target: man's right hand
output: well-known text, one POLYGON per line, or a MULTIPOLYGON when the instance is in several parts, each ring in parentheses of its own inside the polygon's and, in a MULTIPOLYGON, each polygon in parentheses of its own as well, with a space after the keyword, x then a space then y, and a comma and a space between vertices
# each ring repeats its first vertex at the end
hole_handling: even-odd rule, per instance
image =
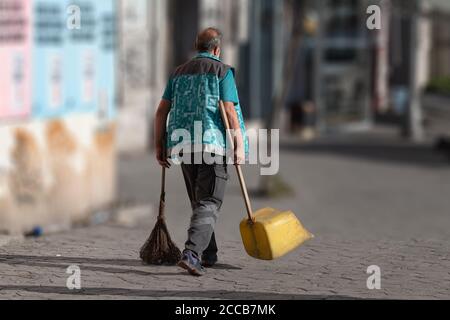
POLYGON ((159 164, 163 167, 169 169, 171 166, 167 158, 166 151, 164 147, 160 145, 161 146, 156 146, 156 157, 159 164))
POLYGON ((156 157, 158 162, 161 166, 166 168, 170 168, 170 164, 168 161, 165 146, 166 125, 168 116, 170 112, 171 102, 167 100, 162 99, 157 109, 155 117, 155 125, 154 123, 155 131, 155 145, 156 157))

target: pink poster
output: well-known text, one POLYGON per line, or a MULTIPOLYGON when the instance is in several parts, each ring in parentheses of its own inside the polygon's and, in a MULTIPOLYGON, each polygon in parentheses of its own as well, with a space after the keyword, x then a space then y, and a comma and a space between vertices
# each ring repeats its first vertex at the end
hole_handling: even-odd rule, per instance
POLYGON ((0 64, 1 68, 0 77, 0 119, 26 116, 30 113, 31 105, 31 49, 32 1, 28 0, 0 0, 0 41, 0 64))

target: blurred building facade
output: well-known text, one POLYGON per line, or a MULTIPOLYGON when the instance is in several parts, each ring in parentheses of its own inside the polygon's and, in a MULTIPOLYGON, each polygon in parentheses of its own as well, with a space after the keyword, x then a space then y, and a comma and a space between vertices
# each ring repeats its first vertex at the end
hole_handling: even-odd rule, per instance
MULTIPOLYGON (((123 143, 124 147, 141 147, 151 141, 151 119, 171 70, 194 55, 194 37, 200 29, 210 26, 220 27, 225 34, 224 61, 235 66, 242 108, 250 125, 265 126, 277 99, 287 85, 289 89, 279 112, 282 121, 275 126, 287 131, 288 123, 299 123, 300 127, 310 126, 322 133, 343 129, 365 130, 378 121, 395 124, 409 136, 415 136, 410 131, 420 131, 424 116, 421 111, 421 94, 433 76, 438 74, 449 75, 445 70, 447 62, 445 32, 435 30, 442 27, 449 11, 446 1, 436 0, 411 1, 395 0, 258 0, 238 0, 222 1, 212 0, 172 1, 142 0, 143 6, 134 5, 140 1, 122 0, 122 10, 123 40, 121 70, 133 69, 148 73, 152 80, 142 75, 137 77, 141 84, 126 85, 124 91, 139 102, 124 102, 122 112, 131 115, 124 118, 131 128, 129 142, 123 143), (366 10, 372 5, 380 6, 382 29, 370 31, 366 22, 370 15, 366 10), (142 19, 141 27, 136 27, 136 41, 127 26, 127 11, 142 9, 140 15, 131 15, 131 25, 142 19), (291 49, 296 57, 288 67, 296 71, 291 79, 287 79, 284 62, 288 60, 291 49), (290 46, 297 24, 301 27, 298 46, 290 46), (142 88, 146 95, 134 94, 136 88, 142 88), (140 49, 142 62, 134 56, 140 49), (133 63, 142 68, 133 68, 133 63), (131 121, 133 113, 136 120, 131 121)), ((126 141, 126 133, 119 136, 126 141)))
POLYGON ((426 93, 434 78, 450 77, 449 45, 450 25, 450 3, 446 0, 210 0, 0 0, 0 20, 3 26, 0 32, 0 58, 4 67, 0 76, 0 230, 25 230, 39 224, 65 223, 85 219, 94 211, 111 203, 115 195, 115 151, 130 152, 151 147, 153 116, 170 74, 175 67, 193 56, 195 36, 199 30, 209 26, 219 27, 224 33, 223 61, 236 67, 241 104, 249 126, 265 127, 269 123, 285 131, 308 127, 322 133, 351 129, 364 130, 380 121, 394 124, 410 137, 421 137, 427 128, 422 125, 430 114, 441 120, 444 131, 450 120, 444 116, 449 101, 440 95, 426 93), (381 8, 381 30, 371 30, 367 27, 368 7, 375 4, 381 8), (81 10, 81 29, 69 27, 74 5, 81 10), (275 115, 280 121, 267 121, 275 115))
POLYGON ((0 0, 0 56, 2 68, 0 81, 0 232, 25 232, 39 226, 62 228, 87 219, 91 212, 107 206, 115 199, 115 37, 116 5, 114 0, 90 1, 42 0, 0 0))
POLYGON ((449 135, 450 131, 437 128, 448 125, 450 119, 450 111, 445 105, 450 103, 443 95, 430 94, 430 85, 437 79, 450 78, 448 47, 446 39, 450 28, 450 2, 439 0, 405 1, 398 0, 385 0, 379 2, 383 10, 384 28, 375 36, 374 64, 373 77, 374 81, 373 88, 372 111, 376 121, 398 125, 402 134, 406 137, 419 141, 439 135, 449 135))

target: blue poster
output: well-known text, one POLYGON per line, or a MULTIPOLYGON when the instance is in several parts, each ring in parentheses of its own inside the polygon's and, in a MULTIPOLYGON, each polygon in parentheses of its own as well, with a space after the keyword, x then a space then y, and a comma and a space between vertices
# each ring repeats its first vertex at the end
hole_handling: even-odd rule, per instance
POLYGON ((64 71, 65 60, 64 53, 65 35, 64 12, 64 2, 60 0, 44 0, 46 1, 35 0, 33 3, 33 32, 32 57, 33 61, 32 84, 32 114, 36 117, 53 117, 62 115, 66 112, 65 93, 65 88, 64 83, 67 76, 64 71))
POLYGON ((99 38, 99 42, 97 48, 97 58, 99 71, 98 76, 98 111, 100 116, 104 118, 111 118, 115 117, 116 89, 115 77, 116 43, 116 0, 107 0, 105 1, 97 1, 98 14, 97 19, 99 26, 97 33, 99 38))
POLYGON ((96 67, 96 51, 97 41, 96 32, 97 26, 95 1, 76 1, 66 0, 66 11, 68 26, 65 28, 66 32, 66 43, 64 47, 65 59, 64 69, 67 75, 64 85, 66 93, 66 105, 68 112, 75 113, 84 112, 94 112, 96 108, 96 81, 98 71, 96 67), (71 15, 76 14, 70 8, 76 8, 79 12, 79 26, 70 23, 71 15))
POLYGON ((33 116, 40 118, 60 117, 70 113, 98 113, 99 117, 110 118, 114 116, 115 104, 115 35, 116 7, 115 0, 34 0, 35 26, 35 40, 33 54, 34 65, 33 80, 33 116))

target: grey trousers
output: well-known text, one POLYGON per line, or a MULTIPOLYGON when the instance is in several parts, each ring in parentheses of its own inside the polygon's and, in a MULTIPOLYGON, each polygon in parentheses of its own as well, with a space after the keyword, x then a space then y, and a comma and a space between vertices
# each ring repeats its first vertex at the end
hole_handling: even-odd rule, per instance
POLYGON ((226 187, 229 177, 226 164, 216 164, 212 165, 204 164, 181 164, 182 170, 193 212, 190 225, 188 232, 188 239, 185 245, 186 250, 191 250, 200 257, 204 255, 208 257, 214 257, 218 250, 215 237, 215 228, 224 197, 226 187))

